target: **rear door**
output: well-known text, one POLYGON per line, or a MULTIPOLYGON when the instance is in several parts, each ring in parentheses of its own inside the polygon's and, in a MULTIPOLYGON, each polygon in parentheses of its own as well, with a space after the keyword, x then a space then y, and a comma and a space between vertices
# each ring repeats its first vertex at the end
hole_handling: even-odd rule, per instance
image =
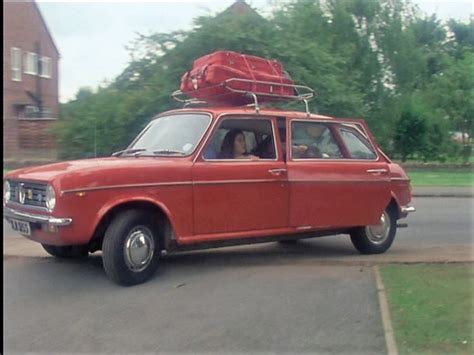
MULTIPOLYGON (((390 201, 390 183, 387 163, 377 152, 364 131, 352 123, 344 124, 343 122, 290 119, 288 123, 290 142, 290 157, 287 165, 290 194, 290 225, 301 229, 322 228, 334 228, 374 224, 378 222, 383 211, 390 201), (300 130, 305 126, 317 125, 322 126, 326 135, 325 142, 331 142, 329 149, 323 146, 316 148, 317 154, 302 156, 295 155, 295 145, 299 144, 300 130)), ((302 142, 310 145, 312 137, 308 134, 302 142)))

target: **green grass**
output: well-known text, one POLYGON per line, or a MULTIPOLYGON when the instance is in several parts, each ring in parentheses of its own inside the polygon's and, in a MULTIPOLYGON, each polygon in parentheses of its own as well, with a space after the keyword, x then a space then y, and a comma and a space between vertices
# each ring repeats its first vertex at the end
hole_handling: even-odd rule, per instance
MULTIPOLYGON (((462 157, 450 158, 449 158, 442 162, 440 161, 431 161, 427 162, 421 159, 417 159, 412 157, 405 161, 405 163, 412 164, 423 164, 427 163, 434 164, 465 164, 466 162, 462 157)), ((474 155, 471 155, 468 160, 467 163, 474 164, 474 155)), ((399 163, 402 161, 400 159, 394 158, 393 160, 399 163)))
POLYGON ((453 264, 425 265, 389 265, 381 268, 382 275, 387 294, 397 346, 400 354, 474 354, 474 298, 474 269, 472 264, 453 264))
POLYGON ((407 173, 411 179, 412 186, 459 186, 470 187, 474 186, 474 173, 467 171, 412 171, 407 173))

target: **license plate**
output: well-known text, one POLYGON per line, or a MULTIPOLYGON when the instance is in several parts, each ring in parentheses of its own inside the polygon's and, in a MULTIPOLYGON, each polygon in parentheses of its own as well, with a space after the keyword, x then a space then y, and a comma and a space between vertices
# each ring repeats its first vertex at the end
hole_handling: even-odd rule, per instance
POLYGON ((12 229, 19 232, 24 235, 30 236, 31 234, 31 232, 30 223, 18 220, 12 219, 10 220, 12 229))

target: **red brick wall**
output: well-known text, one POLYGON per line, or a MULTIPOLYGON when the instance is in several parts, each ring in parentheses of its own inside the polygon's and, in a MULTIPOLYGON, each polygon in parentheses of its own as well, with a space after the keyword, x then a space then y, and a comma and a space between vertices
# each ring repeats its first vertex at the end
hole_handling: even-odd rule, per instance
MULTIPOLYGON (((5 119, 5 115, 4 113, 3 128, 3 145, 4 157, 11 156, 15 156, 19 154, 18 137, 18 133, 17 129, 18 121, 11 119, 5 119)), ((5 111, 5 106, 4 109, 5 111)))
POLYGON ((53 134, 51 130, 55 121, 35 120, 19 120, 19 144, 20 148, 27 149, 55 149, 55 144, 53 138, 52 140, 53 134))
POLYGON ((34 105, 34 101, 28 96, 27 91, 36 93, 38 80, 41 86, 43 105, 51 110, 54 118, 59 117, 58 69, 59 54, 35 3, 27 1, 23 2, 3 2, 4 38, 3 46, 4 56, 3 68, 4 96, 3 122, 4 134, 3 138, 4 158, 12 159, 33 158, 37 149, 38 156, 56 156, 56 151, 54 143, 54 138, 48 131, 53 122, 49 121, 40 122, 27 120, 18 120, 14 104, 29 104, 34 105), (36 52, 36 42, 40 45, 40 55, 51 58, 51 78, 44 78, 24 73, 24 59, 27 51, 36 52), (12 81, 11 58, 11 47, 20 48, 22 57, 22 76, 21 81, 12 81))

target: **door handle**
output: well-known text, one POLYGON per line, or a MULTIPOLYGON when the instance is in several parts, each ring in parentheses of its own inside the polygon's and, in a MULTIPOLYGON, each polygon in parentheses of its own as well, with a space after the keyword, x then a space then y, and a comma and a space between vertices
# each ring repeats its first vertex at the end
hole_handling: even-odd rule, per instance
POLYGON ((273 175, 277 175, 275 176, 281 175, 281 174, 286 172, 287 170, 283 168, 276 168, 274 169, 269 169, 268 172, 273 175))
POLYGON ((388 170, 386 169, 370 169, 366 170, 367 173, 372 174, 384 174, 388 172, 388 170))

